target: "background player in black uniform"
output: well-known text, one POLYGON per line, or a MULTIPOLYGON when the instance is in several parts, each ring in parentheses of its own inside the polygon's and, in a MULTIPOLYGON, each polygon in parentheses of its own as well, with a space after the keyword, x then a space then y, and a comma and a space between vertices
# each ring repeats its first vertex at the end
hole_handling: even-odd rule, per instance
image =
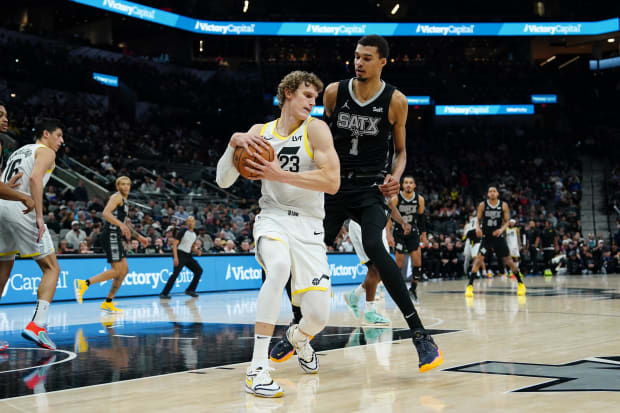
POLYGON ((325 197, 325 243, 331 245, 347 218, 352 218, 361 225, 364 250, 379 272, 387 290, 403 314, 412 332, 413 340, 419 355, 421 372, 427 371, 441 364, 443 359, 437 346, 424 328, 409 295, 399 268, 384 247, 381 234, 388 218, 386 200, 395 196, 400 188, 399 181, 406 164, 406 122, 408 111, 407 99, 401 92, 381 80, 381 72, 387 61, 389 46, 384 38, 374 35, 362 37, 358 42, 354 57, 356 77, 331 84, 326 88, 324 95, 325 110, 341 165, 341 185, 337 194, 325 197))
POLYGON ((535 222, 532 220, 529 222, 525 232, 526 244, 526 250, 528 251, 529 259, 529 270, 531 274, 538 274, 538 249, 540 241, 540 235, 535 222))
POLYGON ((404 262, 405 254, 409 254, 411 258, 413 266, 413 273, 410 290, 413 296, 415 301, 417 301, 417 284, 421 277, 422 269, 422 258, 421 254, 420 241, 426 246, 426 229, 424 213, 424 199, 420 194, 415 192, 416 185, 415 180, 411 175, 405 175, 402 181, 402 191, 390 201, 390 206, 398 211, 406 225, 403 227, 396 221, 392 227, 391 219, 388 223, 388 238, 393 234, 395 249, 396 264, 402 269, 404 262))
POLYGON ((478 270, 482 262, 491 251, 494 251, 501 265, 501 260, 503 259, 504 264, 509 267, 515 276, 518 282, 517 295, 525 295, 526 289, 522 279, 522 275, 518 268, 510 256, 507 243, 505 237, 505 232, 509 222, 509 210, 508 205, 499 199, 499 194, 495 186, 490 186, 488 190, 488 199, 479 204, 478 209, 476 228, 477 235, 482 238, 479 254, 476 258, 469 279, 465 294, 469 297, 473 296, 473 276, 478 270))
POLYGON ((175 282, 183 267, 187 266, 194 274, 192 281, 184 293, 193 297, 197 297, 196 289, 203 271, 201 267, 198 263, 192 256, 192 252, 200 256, 203 255, 201 251, 196 249, 195 243, 196 239, 196 235, 194 231, 195 219, 193 216, 189 216, 186 222, 187 226, 178 231, 172 245, 174 269, 167 282, 159 298, 170 298, 169 294, 175 282))
POLYGON ((148 243, 147 239, 138 233, 126 223, 128 212, 127 198, 131 188, 131 180, 125 176, 121 176, 116 181, 117 192, 111 196, 103 211, 102 215, 105 220, 103 235, 104 245, 108 260, 112 268, 86 280, 74 280, 74 286, 77 302, 82 303, 84 293, 90 285, 113 279, 109 294, 101 306, 101 310, 112 313, 123 312, 113 304, 113 299, 128 272, 126 253, 122 240, 123 235, 129 241, 133 234, 145 247, 148 243))
POLYGON ((555 274, 555 267, 552 263, 552 259, 554 258, 555 254, 559 252, 558 237, 556 232, 552 225, 552 222, 549 220, 545 220, 544 227, 540 234, 540 240, 542 244, 543 254, 543 258, 545 263, 544 272, 545 275, 555 274))

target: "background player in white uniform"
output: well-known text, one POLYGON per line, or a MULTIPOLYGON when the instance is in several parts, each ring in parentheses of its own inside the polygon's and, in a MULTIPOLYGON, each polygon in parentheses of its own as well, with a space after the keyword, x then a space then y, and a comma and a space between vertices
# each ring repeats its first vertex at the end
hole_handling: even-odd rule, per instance
MULTIPOLYGON (((468 221, 465 225, 463 231, 463 239, 465 243, 464 254, 464 272, 466 275, 469 271, 469 265, 478 255, 481 239, 476 234, 477 214, 473 213, 468 221)), ((486 266, 483 259, 480 264, 483 275, 486 272, 486 266)))
POLYGON ((516 226, 516 222, 513 218, 509 220, 509 225, 506 230, 506 239, 510 255, 517 266, 519 265, 521 244, 519 228, 516 226))
POLYGON ((235 133, 217 166, 217 184, 225 188, 231 186, 240 175, 231 162, 235 147, 262 146, 271 143, 277 155, 272 163, 260 158, 259 162, 248 161, 249 170, 262 180, 261 213, 255 218, 254 235, 257 244, 256 257, 266 271, 266 279, 258 295, 253 358, 251 366, 247 369, 245 387, 247 392, 264 397, 281 397, 284 391, 270 377, 268 355, 269 345, 279 313, 282 293, 290 275, 292 275, 292 301, 301 306, 303 317, 298 325, 293 325, 287 330, 286 338, 297 351, 299 363, 304 372, 317 373, 319 368, 317 356, 309 343, 309 338, 317 334, 324 328, 329 316, 331 286, 325 246, 323 240, 324 192, 336 193, 340 184, 340 172, 339 161, 328 126, 322 121, 308 117, 324 84, 313 74, 296 70, 284 77, 278 87, 278 97, 282 110, 280 118, 272 122, 254 125, 247 133, 235 133))
POLYGON ((56 346, 51 340, 46 330, 47 311, 54 296, 60 270, 56 257, 51 237, 43 219, 43 192, 54 168, 56 153, 64 142, 61 122, 54 119, 41 119, 35 126, 36 143, 23 146, 17 150, 9 157, 2 175, 2 182, 7 183, 20 171, 23 175, 16 190, 31 196, 35 204, 34 210, 24 214, 22 202, 0 200, 0 291, 3 291, 11 272, 16 254, 19 253, 21 257, 31 257, 36 261, 43 273, 38 290, 38 299, 33 319, 22 332, 23 337, 32 341, 41 347, 54 350, 56 346))

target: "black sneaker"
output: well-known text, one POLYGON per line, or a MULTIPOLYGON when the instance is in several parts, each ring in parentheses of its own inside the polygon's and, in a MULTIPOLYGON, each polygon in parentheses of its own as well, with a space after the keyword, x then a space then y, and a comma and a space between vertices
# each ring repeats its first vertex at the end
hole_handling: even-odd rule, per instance
POLYGON ((412 339, 418 353, 419 359, 419 371, 422 373, 429 371, 440 365, 444 362, 441 352, 431 336, 423 330, 416 330, 412 339))
POLYGON ((190 290, 186 290, 185 293, 185 294, 195 298, 199 296, 198 295, 195 291, 190 290))
POLYGON ((171 296, 168 294, 161 293, 159 296, 160 299, 171 299, 171 296))

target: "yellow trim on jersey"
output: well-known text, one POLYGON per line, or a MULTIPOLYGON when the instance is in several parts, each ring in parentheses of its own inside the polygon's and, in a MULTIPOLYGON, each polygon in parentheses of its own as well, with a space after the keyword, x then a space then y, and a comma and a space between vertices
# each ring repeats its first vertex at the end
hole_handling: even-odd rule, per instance
POLYGON ((293 291, 291 295, 294 296, 298 294, 304 293, 310 291, 327 291, 328 289, 328 287, 313 286, 307 288, 295 291, 293 291))
POLYGON ((39 252, 36 253, 23 255, 20 254, 20 257, 24 258, 28 258, 38 256, 42 254, 39 252))
POLYGON ((0 252, 0 256, 5 256, 17 254, 20 252, 17 250, 14 251, 1 253, 0 252))
POLYGON ((264 124, 261 129, 260 134, 262 136, 264 136, 264 134, 268 126, 271 122, 268 122, 264 124))
POLYGON ((52 173, 54 170, 56 165, 54 164, 56 163, 54 163, 51 168, 52 169, 49 169, 45 172, 48 173, 52 173))
POLYGON ((272 237, 268 235, 262 235, 265 237, 269 239, 281 242, 286 246, 288 246, 286 242, 285 242, 281 239, 280 238, 272 237))
POLYGON ((272 129, 272 134, 277 138, 281 140, 286 140, 288 139, 296 133, 306 121, 305 121, 289 135, 285 137, 281 136, 277 131, 277 124, 280 119, 281 118, 279 118, 274 121, 274 125, 272 129))
POLYGON ((311 117, 310 117, 305 124, 303 137, 304 141, 304 145, 307 153, 312 160, 314 160, 314 155, 312 150, 311 150, 308 138, 308 134, 307 131, 309 123, 315 118, 311 117))

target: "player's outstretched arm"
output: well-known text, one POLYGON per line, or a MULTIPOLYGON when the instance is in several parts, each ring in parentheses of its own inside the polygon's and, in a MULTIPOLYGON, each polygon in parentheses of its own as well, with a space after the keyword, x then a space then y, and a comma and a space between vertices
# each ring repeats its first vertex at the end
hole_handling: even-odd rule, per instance
POLYGON ((233 155, 237 146, 243 146, 247 151, 249 146, 253 146, 255 149, 259 149, 261 146, 268 145, 259 134, 264 124, 255 124, 245 133, 238 132, 233 134, 226 148, 226 150, 218 162, 216 174, 216 183, 222 188, 227 188, 233 185, 240 175, 233 163, 233 155))
POLYGON ((337 192, 340 186, 340 165, 338 156, 334 147, 331 131, 325 122, 316 119, 308 124, 308 139, 313 151, 314 161, 318 169, 299 173, 281 170, 278 158, 270 162, 262 158, 257 157, 258 163, 249 159, 246 161, 256 180, 265 179, 289 184, 301 188, 333 194, 337 192))
POLYGON ((34 209, 35 205, 34 201, 29 196, 24 193, 11 189, 9 185, 4 183, 0 183, 0 199, 16 201, 22 202, 26 208, 23 212, 28 213, 34 209))

